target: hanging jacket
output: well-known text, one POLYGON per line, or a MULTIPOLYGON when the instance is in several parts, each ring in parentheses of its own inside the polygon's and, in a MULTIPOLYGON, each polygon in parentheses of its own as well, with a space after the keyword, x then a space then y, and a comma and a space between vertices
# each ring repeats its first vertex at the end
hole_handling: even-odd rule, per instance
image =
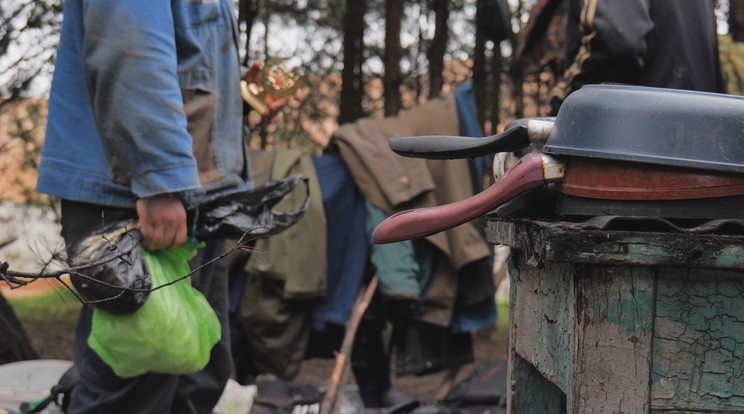
POLYGON ((328 272, 327 277, 326 296, 313 306, 312 313, 313 329, 317 331, 325 331, 329 325, 344 326, 352 313, 352 309, 368 265, 369 241, 365 228, 366 217, 365 202, 346 165, 338 154, 326 154, 312 158, 320 186, 324 212, 326 213, 327 255, 328 272))
MULTIPOLYGON (((333 136, 339 152, 366 201, 387 214, 410 208, 432 207, 465 199, 473 195, 470 167, 467 160, 428 160, 398 156, 389 148, 388 139, 392 137, 426 135, 459 135, 458 112, 454 95, 450 94, 402 112, 397 116, 380 119, 362 119, 341 126, 333 136)), ((457 294, 457 271, 468 264, 489 257, 491 253, 477 226, 476 220, 443 232, 424 238, 443 254, 437 261, 425 299, 420 305, 420 319, 429 323, 449 327, 457 294)))
POLYGON ((326 294, 327 263, 326 256, 326 220, 320 186, 311 156, 296 149, 268 151, 251 151, 250 154, 256 165, 254 172, 257 184, 261 184, 264 175, 269 182, 299 173, 309 178, 309 189, 300 186, 283 198, 275 208, 280 211, 292 211, 303 203, 309 190, 310 202, 307 210, 300 221, 281 233, 272 237, 257 239, 255 247, 257 253, 253 253, 243 269, 247 274, 265 278, 284 281, 282 290, 284 299, 319 298, 326 294), (268 176, 258 172, 258 166, 267 165, 268 176))
POLYGON ((726 86, 726 93, 736 95, 744 95, 744 42, 736 41, 728 34, 719 36, 719 53, 723 75, 726 86))
POLYGON ((551 103, 555 109, 567 95, 584 85, 608 82, 713 92, 723 92, 724 88, 718 53, 716 22, 713 2, 709 0, 569 0, 566 34, 567 68, 563 74, 563 80, 551 93, 551 103))

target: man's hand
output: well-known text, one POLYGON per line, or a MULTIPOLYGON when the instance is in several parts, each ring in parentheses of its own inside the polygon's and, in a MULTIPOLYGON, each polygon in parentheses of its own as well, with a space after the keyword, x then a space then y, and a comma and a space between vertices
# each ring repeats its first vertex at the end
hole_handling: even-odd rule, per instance
POLYGON ((241 78, 247 82, 256 84, 260 85, 259 73, 263 65, 259 60, 254 60, 249 68, 242 74, 241 78))
MULTIPOLYGON (((262 115, 272 123, 280 122, 283 118, 283 109, 290 100, 290 97, 277 97, 267 96, 265 102, 268 106, 267 111, 262 115)), ((252 64, 243 74, 241 78, 247 82, 260 85, 259 74, 263 66, 261 62, 256 59, 252 64)), ((302 97, 300 91, 298 90, 292 96, 299 101, 302 97)))
POLYGON ((148 250, 173 249, 177 248, 185 243, 187 235, 186 212, 184 207, 179 198, 171 194, 165 194, 137 200, 136 208, 140 223, 143 240, 143 247, 148 250))

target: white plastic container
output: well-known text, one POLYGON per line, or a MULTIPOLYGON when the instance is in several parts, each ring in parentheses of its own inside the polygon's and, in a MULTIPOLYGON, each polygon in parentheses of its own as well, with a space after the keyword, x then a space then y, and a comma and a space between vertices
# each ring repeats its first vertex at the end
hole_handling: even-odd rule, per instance
POLYGON ((56 385, 61 377, 72 365, 72 361, 56 360, 29 360, 0 365, 0 408, 16 412, 23 402, 31 403, 42 399, 49 395, 51 388, 56 385))

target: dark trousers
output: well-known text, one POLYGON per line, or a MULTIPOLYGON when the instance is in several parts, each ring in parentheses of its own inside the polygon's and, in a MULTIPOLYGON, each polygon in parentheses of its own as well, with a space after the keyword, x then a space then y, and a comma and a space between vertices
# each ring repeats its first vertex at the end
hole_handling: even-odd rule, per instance
MULTIPOLYGON (((83 306, 75 334, 75 364, 79 371, 81 379, 74 389, 68 413, 76 414, 121 413, 150 413, 154 414, 173 413, 183 414, 210 413, 217 402, 233 369, 230 347, 228 320, 227 271, 224 261, 220 260, 208 266, 191 276, 193 286, 203 293, 217 314, 222 327, 222 339, 213 347, 208 365, 201 371, 189 375, 149 374, 125 379, 118 377, 86 343, 90 333, 93 309, 87 305, 83 306)), ((99 230, 105 225, 136 218, 135 210, 106 207, 82 203, 62 201, 62 234, 67 246, 99 230)), ((206 247, 199 249, 195 258, 189 262, 192 269, 222 254, 225 248, 225 241, 208 241, 206 247)))

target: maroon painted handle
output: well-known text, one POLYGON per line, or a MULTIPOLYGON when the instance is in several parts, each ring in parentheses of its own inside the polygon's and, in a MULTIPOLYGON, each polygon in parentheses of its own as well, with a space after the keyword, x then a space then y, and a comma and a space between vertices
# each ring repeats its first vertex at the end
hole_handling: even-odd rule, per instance
POLYGON ((494 209, 530 189, 538 187, 545 183, 541 156, 534 154, 528 154, 522 158, 513 166, 493 185, 482 192, 467 199, 441 206, 403 211, 392 215, 377 226, 372 235, 372 242, 376 244, 383 244, 408 240, 427 236, 447 230, 472 220, 494 209))

